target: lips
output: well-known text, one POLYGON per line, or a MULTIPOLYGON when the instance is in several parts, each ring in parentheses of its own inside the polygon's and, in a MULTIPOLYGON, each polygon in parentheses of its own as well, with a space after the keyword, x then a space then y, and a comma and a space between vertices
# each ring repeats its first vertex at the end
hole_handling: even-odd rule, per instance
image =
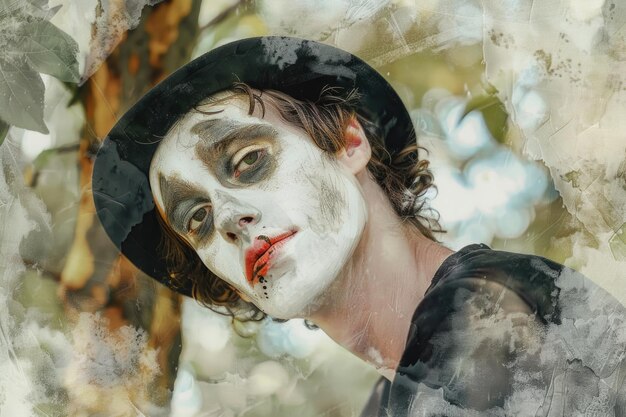
POLYGON ((292 236, 297 232, 290 231, 273 237, 262 235, 257 236, 250 248, 246 250, 245 257, 246 279, 252 286, 257 277, 264 277, 271 266, 271 261, 277 249, 285 243, 292 236))

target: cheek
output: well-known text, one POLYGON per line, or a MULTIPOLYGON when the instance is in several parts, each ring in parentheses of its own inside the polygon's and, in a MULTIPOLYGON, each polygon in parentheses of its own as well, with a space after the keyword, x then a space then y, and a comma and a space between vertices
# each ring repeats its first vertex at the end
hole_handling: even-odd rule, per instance
POLYGON ((324 225, 324 229, 328 231, 335 231, 339 229, 341 225, 345 220, 347 203, 345 190, 339 178, 326 177, 315 184, 315 188, 318 192, 316 197, 318 202, 318 222, 324 225))
POLYGON ((239 253, 234 245, 228 244, 218 237, 215 237, 196 251, 207 268, 231 285, 241 290, 245 287, 245 279, 243 279, 243 271, 239 257, 239 253))
POLYGON ((305 148, 298 151, 298 158, 295 157, 279 161, 279 168, 275 177, 281 179, 266 187, 266 191, 274 191, 276 198, 283 209, 304 221, 318 234, 322 234, 339 230, 344 221, 349 206, 348 202, 347 179, 339 167, 324 157, 319 150, 314 151, 305 148))
POLYGON ((349 212, 350 205, 347 179, 340 173, 336 167, 331 167, 326 164, 322 164, 319 170, 306 176, 307 183, 303 185, 304 193, 307 197, 310 216, 311 227, 319 234, 330 233, 339 231, 345 222, 349 212))

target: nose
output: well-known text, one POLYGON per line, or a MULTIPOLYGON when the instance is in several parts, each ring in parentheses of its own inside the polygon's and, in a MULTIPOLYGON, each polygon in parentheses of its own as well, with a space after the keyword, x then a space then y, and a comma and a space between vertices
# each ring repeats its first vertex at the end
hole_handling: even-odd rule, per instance
POLYGON ((225 240, 234 243, 241 239, 246 240, 250 240, 249 231, 250 226, 258 223, 261 219, 261 215, 260 211, 240 198, 235 197, 232 193, 217 190, 214 197, 215 223, 216 228, 225 240))

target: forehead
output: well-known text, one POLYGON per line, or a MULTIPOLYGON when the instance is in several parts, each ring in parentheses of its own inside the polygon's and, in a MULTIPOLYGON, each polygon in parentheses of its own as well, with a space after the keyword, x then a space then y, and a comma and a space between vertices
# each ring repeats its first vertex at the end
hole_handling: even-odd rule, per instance
POLYGON ((218 93, 210 99, 217 102, 199 106, 200 111, 195 109, 182 116, 167 133, 159 145, 151 163, 150 174, 151 180, 156 170, 162 173, 176 171, 180 166, 180 161, 176 160, 183 154, 193 158, 194 147, 201 141, 208 146, 218 141, 232 131, 243 126, 253 124, 264 124, 270 126, 270 122, 253 115, 249 115, 249 105, 246 99, 240 96, 234 96, 230 93, 218 93))
POLYGON ((168 132, 161 142, 157 151, 158 152, 165 148, 171 148, 174 144, 192 146, 200 140, 205 138, 210 134, 217 136, 225 134, 229 130, 234 128, 237 122, 241 123, 247 121, 263 122, 262 120, 248 114, 248 104, 240 97, 232 97, 218 103, 198 106, 198 109, 193 109, 180 118, 168 132), (206 122, 210 122, 210 129, 202 129, 203 125, 208 126, 206 122))

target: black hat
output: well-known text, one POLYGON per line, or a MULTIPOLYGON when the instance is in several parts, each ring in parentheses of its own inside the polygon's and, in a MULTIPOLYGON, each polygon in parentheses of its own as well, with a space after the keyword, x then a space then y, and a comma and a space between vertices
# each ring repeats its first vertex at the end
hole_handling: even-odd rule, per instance
POLYGON ((170 280, 166 261, 157 250, 163 235, 157 221, 155 207, 149 183, 149 170, 152 158, 161 140, 176 121, 201 101, 217 92, 230 88, 239 80, 255 88, 278 90, 300 100, 316 101, 325 86, 340 87, 347 91, 357 88, 359 95, 355 110, 378 126, 387 149, 391 155, 403 148, 415 135, 409 114, 395 91, 379 73, 354 55, 332 46, 298 38, 272 36, 243 39, 214 49, 182 67, 151 90, 127 111, 106 137, 98 152, 93 174, 93 195, 98 216, 109 237, 127 258, 148 275, 182 294, 191 295, 191 283, 176 287, 170 280))

